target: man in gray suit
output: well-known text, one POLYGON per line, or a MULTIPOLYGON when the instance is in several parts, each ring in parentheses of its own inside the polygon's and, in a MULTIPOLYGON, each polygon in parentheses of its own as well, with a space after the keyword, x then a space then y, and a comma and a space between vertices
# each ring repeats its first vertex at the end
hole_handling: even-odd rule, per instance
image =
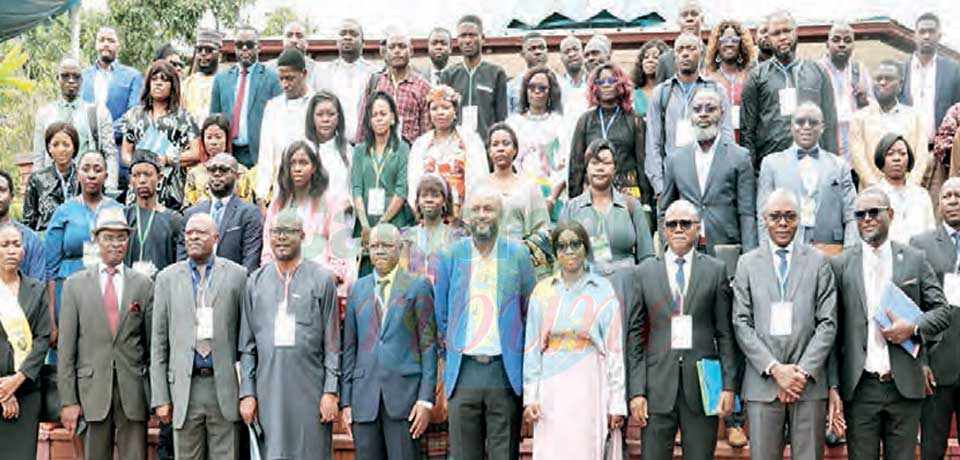
POLYGON ((827 391, 827 361, 836 339, 836 291, 834 277, 829 261, 821 252, 795 239, 798 225, 800 208, 797 196, 785 189, 778 189, 769 195, 763 211, 770 243, 745 254, 740 260, 734 282, 733 324, 738 342, 747 362, 742 385, 742 393, 749 421, 751 459, 783 458, 785 425, 790 425, 791 458, 810 460, 823 458, 827 391))
MULTIPOLYGON (((926 398, 922 409, 921 428, 921 459, 926 460, 943 459, 945 454, 952 416, 960 411, 960 362, 960 316, 960 309, 952 308, 950 328, 940 336, 939 343, 931 345, 929 355, 929 367, 924 367, 925 390, 930 397, 926 398)), ((943 223, 935 229, 916 236, 910 242, 912 246, 924 252, 927 260, 944 288, 945 297, 950 305, 955 307, 960 304, 960 275, 958 271, 958 249, 960 245, 960 178, 951 178, 944 183, 940 190, 938 212, 943 223)))
POLYGON ((112 459, 115 440, 121 459, 147 460, 148 374, 149 344, 153 294, 153 285, 149 278, 123 265, 130 232, 122 207, 106 207, 98 213, 93 234, 102 261, 68 278, 63 285, 57 370, 59 394, 63 406, 61 416, 62 422, 69 432, 75 433, 81 416, 86 422, 84 444, 84 459, 112 459))
POLYGON ((680 148, 676 155, 666 157, 664 168, 664 187, 659 203, 661 211, 657 221, 662 221, 666 209, 679 198, 688 201, 697 207, 702 220, 702 231, 707 252, 714 255, 714 245, 740 245, 743 253, 757 247, 757 229, 755 213, 755 175, 748 151, 736 145, 733 139, 720 133, 720 121, 723 115, 722 95, 715 89, 707 86, 696 89, 691 104, 690 120, 696 142, 680 148))
POLYGON ((842 436, 846 430, 848 453, 850 460, 877 459, 883 443, 884 459, 914 459, 920 422, 922 401, 925 396, 922 364, 928 360, 922 337, 934 336, 949 328, 952 313, 934 272, 920 250, 888 240, 890 222, 894 217, 889 198, 882 190, 871 188, 862 192, 856 201, 855 215, 862 243, 847 249, 831 260, 838 288, 838 335, 827 373, 830 384, 828 411, 833 431, 842 436), (913 321, 897 317, 882 301, 882 292, 892 283, 924 312, 913 321), (920 348, 915 358, 900 345, 909 339, 920 348), (883 329, 875 318, 885 313, 891 325, 883 329))
POLYGON ((627 338, 628 388, 631 416, 644 428, 642 435, 644 458, 648 460, 667 460, 673 458, 674 439, 678 428, 682 431, 683 459, 713 459, 717 437, 718 416, 707 416, 703 408, 697 366, 701 359, 719 359, 722 371, 722 389, 719 405, 719 416, 727 417, 732 411, 738 385, 737 352, 731 324, 730 290, 725 268, 722 262, 694 250, 700 224, 696 209, 691 203, 679 199, 667 209, 663 227, 668 246, 663 256, 647 259, 640 265, 634 282, 641 294, 640 300, 630 313, 627 338), (644 329, 649 329, 647 345, 643 342, 644 329))
MULTIPOLYGON (((797 107, 792 118, 791 127, 794 143, 789 149, 763 157, 760 170, 757 195, 758 207, 763 205, 772 191, 778 188, 785 188, 797 195, 799 202, 799 224, 796 237, 799 242, 816 246, 842 244, 846 248, 857 243, 853 214, 853 207, 856 194, 849 167, 842 158, 817 146, 824 129, 823 113, 814 103, 806 102, 797 107)), ((760 247, 767 245, 766 224, 761 214, 758 218, 760 247)))
POLYGON ((212 254, 218 238, 215 222, 209 214, 197 213, 190 218, 185 228, 186 251, 189 259, 170 266, 159 273, 156 280, 151 359, 152 404, 158 417, 165 423, 174 422, 174 447, 177 459, 238 459, 239 432, 238 389, 235 367, 238 357, 237 337, 247 272, 242 266, 212 254))

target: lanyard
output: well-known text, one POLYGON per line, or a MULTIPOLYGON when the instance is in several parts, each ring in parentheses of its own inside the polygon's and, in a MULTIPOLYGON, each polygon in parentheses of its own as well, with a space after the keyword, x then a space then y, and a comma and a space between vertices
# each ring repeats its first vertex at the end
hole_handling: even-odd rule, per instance
POLYGON ((149 236, 156 213, 156 209, 152 210, 145 230, 142 227, 142 218, 139 205, 137 208, 137 230, 139 245, 139 252, 138 261, 142 261, 143 258, 146 240, 149 236))
POLYGON ((617 117, 620 113, 620 107, 618 106, 614 114, 611 118, 609 122, 606 123, 602 108, 597 109, 600 121, 602 137, 604 140, 608 140, 608 132, 617 117))
POLYGON ((785 79, 785 88, 792 88, 796 86, 797 74, 796 70, 800 61, 796 59, 785 67, 778 61, 774 61, 775 66, 780 70, 783 75, 785 79), (792 85, 791 83, 790 75, 793 77, 794 82, 792 85))
POLYGON ((202 288, 199 308, 208 307, 205 300, 205 297, 212 283, 212 278, 213 263, 211 262, 208 267, 197 266, 195 270, 193 270, 191 274, 194 284, 195 282, 194 295, 196 298, 196 289, 200 288, 199 281, 199 269, 204 267, 206 271, 205 276, 205 282, 202 288))
POLYGON ((283 300, 280 304, 285 314, 287 307, 289 295, 289 289, 292 279, 302 263, 302 258, 297 263, 297 264, 291 272, 285 277, 280 270, 279 265, 275 262, 275 268, 277 272, 279 278, 283 285, 283 300))
POLYGON ((383 154, 382 159, 378 161, 375 153, 372 147, 370 151, 375 175, 375 181, 374 188, 379 188, 381 183, 380 181, 382 172, 385 165, 387 161, 393 152, 393 149, 388 150, 383 154))
POLYGON ((64 201, 67 201, 69 198, 69 186, 75 173, 74 166, 71 164, 69 172, 65 178, 54 165, 54 170, 56 173, 61 187, 61 191, 64 201))

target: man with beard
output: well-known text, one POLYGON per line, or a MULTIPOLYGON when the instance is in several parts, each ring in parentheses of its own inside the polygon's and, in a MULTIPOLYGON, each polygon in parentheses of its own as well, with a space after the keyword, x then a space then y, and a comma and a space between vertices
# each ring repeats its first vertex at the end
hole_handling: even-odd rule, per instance
POLYGON ((756 40, 757 46, 757 62, 762 63, 772 58, 774 53, 767 34, 767 26, 765 22, 761 22, 757 27, 757 36, 756 40))
POLYGON ((565 71, 558 76, 561 89, 562 104, 565 118, 572 120, 572 124, 582 113, 588 109, 588 104, 586 96, 586 83, 590 73, 585 67, 583 45, 575 35, 569 35, 561 41, 559 46, 560 58, 565 71))
POLYGON ((849 457, 855 459, 871 459, 880 457, 881 445, 885 459, 914 460, 926 382, 922 366, 928 360, 929 338, 937 336, 950 326, 953 307, 947 302, 933 270, 920 250, 888 240, 889 229, 894 213, 887 194, 874 187, 861 192, 856 201, 855 215, 861 241, 831 260, 838 290, 837 339, 828 366, 829 397, 828 411, 831 429, 838 435, 846 435, 849 457), (911 320, 897 316, 884 301, 886 289, 904 296, 924 313, 911 320), (910 341, 920 349, 911 354, 900 345, 910 341), (890 324, 885 327, 875 318, 885 316, 890 324))
POLYGON ((898 99, 902 84, 901 66, 897 62, 889 59, 881 62, 874 72, 873 91, 877 102, 857 111, 850 122, 849 139, 850 162, 858 177, 861 190, 879 183, 883 176, 881 172, 875 165, 873 159, 876 147, 882 137, 889 133, 901 134, 906 138, 914 152, 915 159, 913 169, 909 173, 908 181, 921 185, 930 160, 927 142, 928 129, 924 124, 922 114, 915 108, 902 104, 898 99))
POLYGON ((259 63, 259 39, 258 32, 250 26, 239 27, 235 35, 235 51, 238 64, 218 73, 215 77, 211 91, 210 113, 224 113, 230 118, 229 137, 234 155, 240 163, 249 168, 257 163, 260 147, 261 127, 267 102, 281 93, 279 79, 276 72, 259 63))
POLYGON ((548 53, 546 41, 541 33, 535 31, 526 33, 523 37, 520 54, 526 65, 526 69, 518 75, 509 80, 507 84, 508 104, 508 113, 518 113, 520 109, 519 105, 521 88, 520 88, 525 72, 532 68, 546 65, 548 60, 548 53))
MULTIPOLYGON (((113 125, 114 152, 119 152, 122 141, 122 134, 119 124, 121 117, 129 110, 139 104, 143 82, 143 75, 137 70, 117 62, 117 57, 121 46, 117 32, 110 27, 102 27, 96 34, 95 45, 97 60, 93 65, 82 70, 80 81, 81 85, 80 93, 83 101, 108 109, 113 125)), ((107 156, 108 176, 107 186, 112 185, 123 193, 126 189, 127 169, 116 154, 116 160, 107 156), (112 176, 117 179, 111 183, 110 171, 118 171, 112 176)), ((109 138, 99 139, 101 153, 110 154, 105 144, 109 143, 109 138)), ((78 158, 82 152, 78 150, 78 158)))
POLYGON ((41 280, 45 278, 45 264, 43 243, 37 234, 27 226, 12 219, 10 215, 10 210, 14 195, 14 183, 12 177, 7 171, 0 170, 0 225, 7 223, 12 221, 21 233, 24 252, 20 267, 21 272, 25 275, 35 279, 41 280))
MULTIPOLYGON (((262 217, 259 209, 236 196, 235 191, 239 165, 235 158, 227 153, 221 153, 208 160, 205 166, 210 176, 208 183, 209 198, 202 200, 184 212, 184 217, 187 221, 193 215, 199 213, 210 214, 216 225, 218 236, 215 252, 218 257, 223 257, 243 266, 251 273, 259 267, 262 247, 262 217)), ((183 238, 178 243, 178 260, 183 260, 187 257, 183 238)))
POLYGON ((463 128, 477 132, 481 138, 485 138, 489 127, 498 122, 506 120, 507 113, 507 78, 503 68, 496 64, 483 60, 482 51, 484 37, 482 21, 479 16, 469 14, 460 18, 457 24, 458 46, 463 56, 463 63, 447 68, 443 73, 441 79, 443 83, 455 89, 463 97, 458 118, 463 128))
POLYGON ((955 308, 960 304, 960 275, 958 271, 958 242, 960 238, 960 178, 951 178, 944 183, 940 191, 939 216, 942 223, 935 229, 914 237, 910 241, 910 245, 924 252, 927 261, 937 276, 949 304, 953 307, 950 326, 940 339, 940 343, 930 350, 929 367, 924 366, 925 391, 929 397, 923 403, 921 422, 921 458, 925 460, 944 459, 951 420, 960 407, 960 361, 956 360, 960 352, 960 309, 955 308))
POLYGON ((715 246, 720 245, 740 245, 738 252, 746 253, 757 246, 757 231, 755 215, 755 176, 748 151, 736 145, 731 137, 722 135, 719 125, 723 115, 722 96, 715 88, 702 87, 696 89, 692 99, 690 120, 693 126, 695 142, 678 149, 674 155, 666 159, 664 167, 664 188, 659 202, 660 214, 658 221, 662 221, 667 208, 677 200, 686 200, 696 207, 700 216, 704 248, 709 254, 716 255, 715 246))
POLYGON ((338 376, 340 372, 340 319, 333 275, 319 264, 302 258, 303 224, 295 209, 288 208, 277 215, 270 230, 270 245, 276 261, 259 269, 248 277, 242 314, 239 339, 240 359, 240 415, 246 424, 262 427, 262 436, 259 447, 260 457, 266 459, 306 459, 329 460, 333 458, 332 427, 338 412, 338 376))
POLYGON ((799 58, 796 53, 798 40, 795 20, 787 11, 772 13, 767 19, 768 37, 775 50, 775 59, 769 60, 752 69, 742 89, 740 139, 742 146, 750 151, 755 167, 759 167, 766 155, 788 149, 791 144, 791 118, 801 103, 811 102, 822 110, 820 146, 830 152, 837 152, 837 120, 833 89, 828 76, 815 62, 799 58))
POLYGON ((264 111, 261 129, 262 136, 257 164, 257 172, 254 193, 261 205, 265 207, 277 180, 277 174, 283 153, 291 143, 304 137, 307 107, 313 94, 307 83, 306 60, 298 48, 286 48, 277 59, 277 66, 282 92, 267 103, 264 111))
POLYGON ((522 374, 526 306, 536 280, 529 252, 523 244, 498 236, 503 213, 502 202, 498 191, 487 188, 472 191, 468 199, 465 216, 471 235, 452 244, 441 254, 435 287, 437 324, 440 335, 446 346, 446 365, 444 373, 445 396, 448 400, 451 457, 463 460, 483 459, 485 450, 491 460, 517 459, 519 454, 522 374))
POLYGON ((663 160, 672 156, 682 147, 691 145, 696 141, 690 114, 693 95, 698 88, 712 88, 722 96, 720 129, 722 136, 734 140, 730 104, 723 88, 715 82, 703 79, 700 75, 699 68, 701 57, 702 42, 696 35, 683 33, 674 43, 677 73, 666 81, 657 85, 652 92, 646 116, 646 152, 644 170, 652 185, 655 194, 659 196, 663 190, 663 160))
POLYGON ((126 208, 125 213, 132 232, 125 260, 127 265, 151 278, 159 271, 176 262, 176 245, 179 238, 182 224, 182 217, 180 213, 163 207, 157 200, 157 186, 159 182, 161 168, 155 153, 144 150, 136 150, 130 166, 130 190, 136 195, 136 202, 126 208))
MULTIPOLYGON (((843 244, 846 248, 857 243, 853 214, 856 193, 849 168, 845 162, 834 154, 819 147, 818 142, 824 129, 823 114, 817 106, 810 102, 802 104, 796 109, 791 122, 793 144, 786 150, 772 154, 763 159, 759 175, 757 195, 758 207, 765 203, 770 193, 779 188, 788 189, 800 198, 800 222, 797 233, 797 242, 818 246, 843 244)), ((762 216, 758 216, 758 237, 760 246, 768 245, 766 224, 762 216)))
MULTIPOLYGON (((385 54, 386 70, 374 76, 365 92, 360 107, 366 107, 366 98, 381 90, 392 97, 396 105, 399 125, 398 133, 404 142, 410 145, 423 134, 432 128, 427 97, 432 86, 410 65, 412 47, 409 35, 397 30, 387 33, 385 54)), ((364 121, 362 115, 358 121, 356 143, 364 141, 364 121)))
POLYGON ((960 100, 960 65, 937 52, 942 35, 940 17, 928 12, 918 16, 914 34, 915 52, 904 60, 904 80, 900 95, 901 101, 916 108, 922 114, 928 137, 932 142, 948 108, 960 100))
POLYGON ((218 69, 222 44, 222 36, 217 30, 201 29, 197 32, 195 51, 195 71, 182 81, 181 88, 181 106, 187 110, 193 117, 198 126, 202 125, 205 118, 210 114, 211 94, 214 78, 218 69))
POLYGON ((105 185, 109 191, 117 188, 117 145, 114 141, 111 113, 101 104, 84 102, 78 98, 83 79, 78 61, 70 56, 61 60, 58 70, 59 96, 56 101, 41 107, 37 112, 35 120, 33 150, 34 154, 33 171, 38 171, 53 164, 45 143, 45 130, 53 123, 58 121, 70 123, 79 133, 80 145, 75 146, 75 158, 79 158, 80 153, 94 150, 103 153, 107 159, 108 175, 105 185))
POLYGON ((429 82, 431 86, 435 86, 441 83, 441 74, 446 69, 451 53, 451 32, 445 28, 437 27, 432 30, 428 36, 427 41, 427 51, 430 62, 429 66, 421 70, 421 75, 429 82))
MULTIPOLYGON (((680 35, 690 34, 700 38, 703 21, 703 12, 702 8, 697 0, 682 0, 679 4, 677 22, 680 29, 680 35)), ((671 78, 677 74, 677 62, 674 49, 670 49, 665 52, 659 57, 655 76, 655 80, 657 84, 661 83, 671 78)), ((698 57, 697 67, 698 71, 702 66, 703 48, 702 41, 699 41, 700 53, 698 57)))
POLYGON ((850 150, 849 139, 850 123, 856 111, 867 106, 872 98, 872 91, 869 72, 862 63, 852 58, 855 45, 853 28, 846 22, 835 22, 829 31, 826 46, 828 53, 818 63, 830 79, 834 94, 835 109, 837 115, 838 149, 837 153, 850 163, 850 150))
POLYGON ((327 89, 334 93, 339 99, 343 109, 344 127, 344 135, 346 139, 355 139, 357 135, 357 128, 362 109, 360 103, 372 74, 377 70, 376 66, 363 58, 362 53, 364 40, 362 27, 356 20, 346 19, 340 25, 337 31, 337 42, 338 58, 326 64, 322 71, 318 72, 318 79, 315 83, 316 89, 327 89))
POLYGON ((609 39, 605 36, 600 34, 596 34, 589 39, 583 51, 584 65, 587 73, 586 78, 589 78, 594 69, 610 60, 612 52, 609 39))

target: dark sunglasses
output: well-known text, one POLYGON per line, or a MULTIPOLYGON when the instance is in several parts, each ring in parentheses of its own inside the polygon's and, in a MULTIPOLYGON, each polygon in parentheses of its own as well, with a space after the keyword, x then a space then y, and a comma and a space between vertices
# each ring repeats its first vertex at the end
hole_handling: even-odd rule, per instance
POLYGON ((198 46, 194 49, 196 49, 197 54, 212 54, 217 50, 215 47, 211 46, 198 46))
POLYGON ((774 212, 767 215, 767 219, 772 222, 777 223, 782 221, 786 223, 791 223, 796 221, 798 217, 797 213, 793 212, 774 212))
POLYGON ((209 165, 205 168, 211 175, 220 174, 226 174, 234 172, 234 169, 228 166, 222 165, 209 165))
POLYGON ((668 230, 672 230, 679 229, 685 231, 689 230, 694 224, 699 223, 695 220, 685 219, 678 219, 676 220, 669 220, 664 222, 664 228, 668 230))
POLYGON ((575 252, 581 250, 584 246, 583 241, 579 240, 574 240, 566 242, 557 242, 556 249, 557 253, 571 252, 575 252))
POLYGON ((816 127, 821 125, 822 121, 815 118, 807 117, 798 117, 793 120, 794 125, 798 127, 805 127, 803 126, 812 127, 816 127))
POLYGON ((609 77, 605 79, 603 79, 599 78, 595 79, 594 83, 599 86, 606 85, 613 85, 619 82, 619 79, 615 77, 609 77))
POLYGON ((692 111, 697 114, 704 113, 712 113, 717 111, 720 107, 715 104, 697 104, 692 106, 692 111))
POLYGON ((60 73, 59 76, 60 80, 66 80, 64 81, 73 80, 79 81, 82 80, 82 75, 79 73, 75 73, 63 72, 65 73, 60 73))
POLYGON ((719 43, 722 44, 739 44, 741 40, 742 39, 738 36, 725 36, 719 38, 719 43))
POLYGON ((179 69, 183 67, 183 63, 179 61, 168 61, 170 65, 174 67, 179 69))
POLYGON ((533 83, 529 83, 527 86, 527 89, 536 92, 546 92, 550 89, 549 85, 533 83))
POLYGON ((256 48, 257 44, 257 41, 253 40, 247 40, 243 41, 237 41, 236 44, 236 48, 239 49, 252 49, 256 48))
POLYGON ((873 219, 877 219, 880 214, 885 211, 889 209, 889 207, 873 207, 868 209, 858 210, 854 211, 854 216, 858 221, 862 221, 868 218, 873 219))

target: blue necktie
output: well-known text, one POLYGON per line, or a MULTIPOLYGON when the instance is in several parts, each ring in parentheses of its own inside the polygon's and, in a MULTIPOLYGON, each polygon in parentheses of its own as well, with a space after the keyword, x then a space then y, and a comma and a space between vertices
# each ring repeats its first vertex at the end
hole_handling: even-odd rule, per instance
POLYGON ((786 257, 788 250, 783 248, 776 250, 776 254, 779 256, 780 260, 778 268, 779 276, 779 285, 781 297, 785 296, 786 290, 788 271, 788 265, 786 257))
POLYGON ((676 260, 677 267, 677 271, 675 275, 676 288, 675 299, 676 303, 676 307, 682 312, 682 298, 684 290, 685 280, 685 275, 683 269, 685 263, 685 259, 678 257, 676 260))
POLYGON ((956 256, 955 261, 955 269, 960 263, 960 232, 955 232, 950 236, 953 240, 955 247, 955 252, 956 256))
POLYGON ((800 161, 804 156, 808 156, 813 159, 817 159, 819 154, 819 150, 816 146, 810 149, 804 149, 797 147, 797 156, 800 161))
POLYGON ((223 212, 223 208, 224 206, 222 201, 218 199, 214 203, 212 214, 213 219, 217 228, 219 229, 223 212))

